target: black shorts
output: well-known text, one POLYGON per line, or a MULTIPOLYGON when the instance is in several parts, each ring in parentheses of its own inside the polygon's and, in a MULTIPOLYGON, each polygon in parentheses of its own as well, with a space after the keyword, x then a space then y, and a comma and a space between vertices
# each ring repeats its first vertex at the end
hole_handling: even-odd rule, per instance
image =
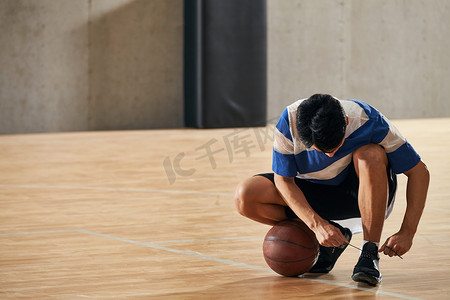
MULTIPOLYGON (((320 184, 301 179, 296 177, 295 182, 305 196, 310 205, 318 215, 327 220, 341 220, 361 217, 359 209, 358 200, 359 179, 356 174, 353 164, 351 164, 349 174, 341 184, 336 186, 320 184)), ((396 175, 388 165, 387 170, 389 189, 388 207, 391 204, 395 197, 397 186, 397 180, 396 175)), ((274 173, 256 174, 256 176, 262 176, 270 180, 274 183, 274 173)), ((296 218, 295 213, 286 205, 286 214, 288 218, 296 218)))

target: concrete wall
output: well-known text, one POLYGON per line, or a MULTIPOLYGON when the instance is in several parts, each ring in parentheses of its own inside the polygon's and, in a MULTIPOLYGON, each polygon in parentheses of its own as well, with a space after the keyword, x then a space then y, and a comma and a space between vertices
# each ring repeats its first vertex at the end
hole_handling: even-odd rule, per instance
MULTIPOLYGON (((0 133, 46 132, 84 130, 169 128, 183 127, 183 0, 1 0, 0 6, 0 133)), ((297 99, 319 92, 331 93, 341 98, 356 98, 364 100, 378 108, 390 118, 450 117, 450 56, 448 52, 450 45, 450 0, 268 0, 268 118, 277 118, 284 107, 297 99)))
POLYGON ((14 0, 0 1, 0 133, 10 133, 79 130, 84 130, 88 129, 87 121, 88 117, 88 18, 88 1, 64 1, 44 0, 36 1, 14 0))
POLYGON ((297 99, 307 97, 316 92, 327 92, 341 98, 356 98, 366 101, 381 110, 387 117, 394 118, 450 117, 450 57, 449 53, 450 45, 450 2, 446 0, 391 0, 387 1, 371 0, 320 1, 292 0, 286 1, 268 0, 268 44, 269 118, 275 118, 285 106, 297 99))
POLYGON ((346 27, 346 34, 348 41, 347 58, 345 68, 346 77, 345 88, 345 95, 352 97, 360 97, 367 100, 377 106, 393 118, 410 118, 450 116, 450 1, 444 0, 426 0, 382 1, 354 1, 346 8, 348 16, 348 23, 346 27))
POLYGON ((91 5, 89 58, 90 74, 90 86, 89 129, 97 130, 108 129, 135 129, 180 127, 184 125, 183 112, 183 0, 129 0, 125 1, 93 0, 91 5))
POLYGON ((338 96, 344 94, 344 59, 343 55, 345 44, 343 38, 345 16, 343 14, 343 4, 339 1, 318 1, 290 0, 286 1, 268 0, 268 115, 269 119, 277 119, 284 107, 298 99, 307 97, 315 93, 329 93, 338 96))
POLYGON ((183 126, 182 66, 183 36, 183 0, 1 0, 0 8, 0 133, 48 132, 115 129, 127 129, 166 128, 183 126))

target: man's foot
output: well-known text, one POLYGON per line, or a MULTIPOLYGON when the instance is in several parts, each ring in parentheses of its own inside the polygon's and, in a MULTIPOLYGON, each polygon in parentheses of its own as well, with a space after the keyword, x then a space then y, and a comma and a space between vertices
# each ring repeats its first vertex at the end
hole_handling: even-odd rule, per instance
POLYGON ((368 284, 374 286, 381 282, 382 277, 379 269, 379 265, 378 248, 375 243, 371 242, 364 243, 364 245, 359 259, 355 267, 353 272, 352 279, 357 282, 363 282, 368 284))
MULTIPOLYGON (((311 269, 308 273, 328 273, 331 271, 340 255, 341 255, 348 245, 349 244, 344 244, 338 247, 325 247, 321 245, 319 247, 320 250, 318 259, 315 265, 311 269)), ((352 235, 351 231, 347 228, 344 228, 338 224, 330 221, 331 224, 339 228, 344 236, 345 236, 346 240, 350 242, 352 235)))

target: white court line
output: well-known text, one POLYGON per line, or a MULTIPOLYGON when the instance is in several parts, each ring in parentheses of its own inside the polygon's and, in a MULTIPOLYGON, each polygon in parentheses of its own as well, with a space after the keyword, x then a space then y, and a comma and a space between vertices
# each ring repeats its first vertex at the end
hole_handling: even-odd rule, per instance
MULTIPOLYGON (((14 188, 37 189, 59 189, 63 190, 74 189, 84 190, 103 191, 126 192, 142 192, 155 193, 178 194, 195 194, 202 195, 221 196, 232 197, 233 193, 206 192, 199 191, 185 190, 162 190, 158 189, 136 188, 120 188, 98 187, 74 186, 64 186, 42 185, 10 185, 0 184, 0 188, 14 188)), ((450 210, 442 208, 430 207, 425 206, 424 210, 447 212, 450 212, 450 210)), ((394 206, 398 206, 402 204, 397 204, 394 206)))
POLYGON ((126 239, 113 236, 105 234, 98 233, 85 230, 73 230, 78 232, 95 236, 100 237, 111 239, 122 242, 134 244, 146 247, 170 252, 180 254, 192 256, 200 258, 207 259, 228 264, 241 266, 247 268, 267 271, 268 269, 250 265, 242 263, 239 263, 228 260, 217 258, 205 256, 201 254, 197 253, 184 251, 155 245, 151 243, 147 243, 126 239))
MULTIPOLYGON (((243 267, 245 268, 264 271, 269 272, 274 272, 270 269, 237 262, 204 255, 197 253, 174 249, 166 247, 162 247, 151 243, 144 243, 136 241, 99 233, 83 230, 75 230, 79 232, 100 237, 102 237, 119 241, 138 245, 179 254, 186 255, 208 260, 224 263, 235 266, 243 267)), ((365 291, 368 292, 404 299, 413 300, 421 300, 420 298, 412 297, 395 293, 388 292, 380 290, 375 290, 368 288, 360 287, 328 280, 319 279, 315 278, 303 277, 302 278, 313 281, 338 286, 365 291)))
POLYGON ((263 237, 234 237, 230 238, 215 238, 201 239, 197 239, 177 240, 157 241, 148 242, 151 244, 155 244, 174 243, 185 243, 196 242, 215 241, 219 241, 238 240, 259 240, 263 241, 263 237))
POLYGON ((1 233, 0 236, 5 236, 20 235, 37 234, 55 233, 73 232, 77 231, 75 230, 48 230, 46 231, 40 231, 24 232, 6 233, 1 233))
POLYGON ((198 194, 203 195, 222 196, 226 196, 230 197, 234 194, 231 193, 205 192, 188 190, 162 190, 158 189, 136 188, 120 188, 98 187, 74 186, 62 186, 40 185, 10 185, 0 184, 0 188, 14 188, 37 189, 59 189, 63 190, 72 189, 86 190, 103 191, 128 192, 141 192, 158 193, 181 194, 198 194))
MULTIPOLYGON (((155 243, 164 243, 177 242, 176 240, 168 241, 161 241, 149 243, 141 242, 100 233, 79 229, 75 229, 71 230, 54 230, 42 231, 26 232, 8 233, 0 234, 0 236, 22 235, 33 234, 57 233, 68 232, 76 232, 93 236, 105 238, 127 243, 169 252, 184 255, 190 256, 222 263, 245 268, 269 272, 274 272, 270 269, 251 265, 214 257, 208 256, 202 254, 180 250, 170 248, 156 245, 155 243)), ((327 284, 359 290, 382 295, 411 300, 423 300, 420 298, 412 297, 400 294, 380 290, 376 290, 333 281, 303 276, 304 279, 327 284)), ((234 239, 246 239, 244 238, 219 238, 217 239, 209 239, 179 240, 181 242, 192 241, 196 241, 234 239)), ((260 239, 258 238, 252 237, 249 239, 260 239)))

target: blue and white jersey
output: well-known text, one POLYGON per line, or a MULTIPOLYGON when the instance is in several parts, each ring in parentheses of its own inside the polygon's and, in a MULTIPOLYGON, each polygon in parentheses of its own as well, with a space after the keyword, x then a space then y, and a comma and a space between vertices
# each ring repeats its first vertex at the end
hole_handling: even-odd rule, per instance
POLYGON ((323 153, 307 147, 300 140, 296 127, 296 116, 297 108, 305 98, 288 106, 283 112, 274 131, 274 140, 272 169, 276 174, 286 177, 297 177, 322 184, 337 185, 341 183, 347 175, 352 161, 352 154, 357 148, 370 143, 378 144, 385 149, 392 170, 397 174, 405 172, 413 167, 420 161, 420 157, 413 148, 390 121, 385 118, 378 110, 363 102, 356 100, 339 100, 348 118, 348 123, 345 134, 345 141, 332 158, 323 153))

